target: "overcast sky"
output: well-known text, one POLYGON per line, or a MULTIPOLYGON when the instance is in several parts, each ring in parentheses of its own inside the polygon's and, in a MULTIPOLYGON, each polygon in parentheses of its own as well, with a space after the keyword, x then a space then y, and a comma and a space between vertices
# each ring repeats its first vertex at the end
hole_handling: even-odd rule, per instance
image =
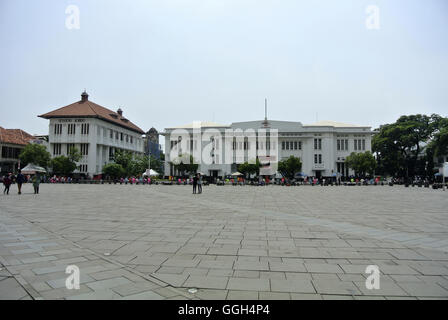
POLYGON ((325 1, 253 0, 134 0, 130 1, 114 0, 0 0, 0 126, 7 128, 20 128, 32 134, 48 134, 48 120, 37 118, 38 115, 80 100, 80 94, 86 88, 91 100, 113 110, 121 106, 126 117, 146 131, 153 126, 158 130, 199 120, 225 123, 263 119, 264 115, 264 98, 269 98, 268 118, 278 120, 299 121, 306 124, 322 119, 374 126, 395 121, 402 114, 422 113, 448 115, 448 0, 329 0, 325 1), (66 7, 75 4, 80 11, 80 29, 66 28, 66 7), (365 9, 374 4, 379 10, 379 29, 367 29, 365 20, 372 16, 365 9))

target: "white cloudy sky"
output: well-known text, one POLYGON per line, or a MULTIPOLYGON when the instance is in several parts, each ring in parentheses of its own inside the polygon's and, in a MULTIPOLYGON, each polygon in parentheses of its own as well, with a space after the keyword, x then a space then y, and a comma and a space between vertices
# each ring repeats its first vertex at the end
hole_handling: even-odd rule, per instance
POLYGON ((444 0, 320 0, 316 1, 266 0, 169 0, 163 1, 135 0, 131 1, 111 0, 0 0, 0 127, 21 128, 32 134, 48 134, 48 121, 36 116, 79 100, 81 92, 86 87, 92 101, 115 110, 121 105, 125 115, 145 131, 153 126, 159 129, 203 119, 223 123, 260 119, 264 117, 264 97, 269 99, 269 119, 311 122, 320 119, 375 126, 393 121, 402 114, 419 113, 437 113, 447 116, 448 86, 448 2, 444 0), (76 4, 80 11, 80 30, 68 30, 65 25, 67 5, 76 4), (380 11, 380 30, 368 30, 365 26, 367 5, 376 5, 380 11))

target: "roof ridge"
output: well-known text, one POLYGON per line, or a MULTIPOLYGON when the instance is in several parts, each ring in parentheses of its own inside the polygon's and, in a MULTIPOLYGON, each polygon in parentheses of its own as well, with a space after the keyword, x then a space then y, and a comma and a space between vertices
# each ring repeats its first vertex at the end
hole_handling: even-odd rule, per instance
POLYGON ((91 101, 87 101, 87 103, 89 107, 92 111, 92 112, 98 116, 100 115, 94 110, 94 109, 91 105, 91 103, 90 105, 91 101))

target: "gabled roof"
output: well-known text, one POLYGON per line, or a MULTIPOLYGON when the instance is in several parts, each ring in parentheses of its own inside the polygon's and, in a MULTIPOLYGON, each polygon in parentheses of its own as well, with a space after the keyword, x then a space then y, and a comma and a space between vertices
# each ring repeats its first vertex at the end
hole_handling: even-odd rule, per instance
POLYGON ((61 108, 55 110, 38 116, 39 117, 47 119, 54 118, 82 117, 91 118, 98 118, 102 120, 107 121, 120 126, 139 133, 144 135, 144 131, 130 121, 119 114, 111 110, 101 106, 87 99, 79 101, 61 108))
POLYGON ((20 145, 27 145, 30 141, 35 140, 35 137, 20 129, 6 129, 2 127, 0 127, 0 142, 2 143, 6 143, 20 145))

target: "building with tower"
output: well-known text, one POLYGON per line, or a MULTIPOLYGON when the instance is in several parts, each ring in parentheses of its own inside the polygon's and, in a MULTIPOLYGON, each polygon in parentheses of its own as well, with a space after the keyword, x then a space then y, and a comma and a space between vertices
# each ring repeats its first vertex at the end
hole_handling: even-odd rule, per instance
POLYGON ((48 147, 52 157, 69 154, 71 148, 76 147, 81 153, 82 157, 78 164, 78 168, 74 173, 83 176, 94 178, 100 175, 105 164, 112 162, 113 157, 116 150, 125 150, 133 153, 142 155, 144 152, 144 145, 142 136, 145 132, 128 119, 124 117, 123 111, 120 107, 116 112, 95 103, 89 100, 89 95, 84 91, 81 95, 81 100, 71 104, 38 116, 49 120, 49 126, 48 147))

